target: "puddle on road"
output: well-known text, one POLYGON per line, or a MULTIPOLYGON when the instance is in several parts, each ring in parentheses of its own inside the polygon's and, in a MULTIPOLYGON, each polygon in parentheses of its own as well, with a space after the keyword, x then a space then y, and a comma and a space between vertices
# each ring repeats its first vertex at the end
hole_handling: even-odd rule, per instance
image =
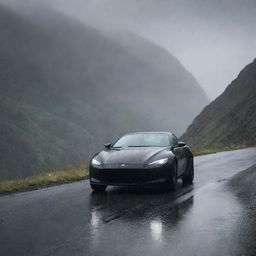
POLYGON ((234 196, 224 184, 217 185, 213 184, 199 190, 195 195, 193 206, 183 219, 179 222, 174 233, 170 232, 165 234, 166 247, 162 250, 170 250, 180 255, 227 255, 239 255, 237 248, 234 247, 234 242, 236 235, 236 228, 243 210, 242 206, 235 196, 234 196))
POLYGON ((107 195, 94 198, 91 207, 90 234, 91 238, 89 247, 93 256, 102 253, 106 255, 154 255, 158 254, 163 255, 218 255, 236 255, 233 244, 236 227, 242 213, 242 207, 234 195, 228 189, 225 183, 211 184, 202 188, 197 190, 194 195, 189 193, 182 196, 173 201, 168 202, 168 195, 149 195, 153 199, 147 204, 145 201, 148 195, 140 195, 132 197, 119 196, 117 201, 113 200, 113 195, 111 195, 111 204, 106 203, 107 195), (118 213, 118 217, 109 222, 104 220, 118 213), (122 209, 118 204, 118 200, 122 200, 122 209))

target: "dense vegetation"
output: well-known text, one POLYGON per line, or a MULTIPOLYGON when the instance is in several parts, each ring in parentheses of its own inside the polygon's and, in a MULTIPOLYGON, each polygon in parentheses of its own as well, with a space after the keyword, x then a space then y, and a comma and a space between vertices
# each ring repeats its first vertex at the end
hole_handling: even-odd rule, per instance
POLYGON ((132 33, 114 33, 108 36, 96 30, 49 10, 42 9, 33 11, 33 16, 18 14, 0 5, 0 92, 0 179, 20 178, 29 176, 42 171, 48 171, 62 169, 67 163, 76 164, 89 158, 93 152, 99 150, 104 142, 113 140, 120 135, 129 131, 144 130, 172 130, 178 133, 182 132, 193 118, 207 102, 207 98, 195 79, 179 62, 176 58, 160 47, 132 33))
POLYGON ((226 89, 223 94, 222 94, 206 107, 204 109, 195 119, 182 137, 183 140, 187 141, 192 148, 196 151, 199 151, 207 149, 214 149, 231 148, 245 146, 256 146, 256 58, 252 63, 248 65, 242 70, 238 76, 226 89))

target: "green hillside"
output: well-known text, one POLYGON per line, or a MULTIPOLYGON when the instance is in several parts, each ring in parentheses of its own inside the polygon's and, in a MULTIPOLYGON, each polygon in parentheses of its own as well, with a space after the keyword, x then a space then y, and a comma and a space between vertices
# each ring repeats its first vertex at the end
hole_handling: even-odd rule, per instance
POLYGON ((100 149, 106 141, 110 141, 127 132, 141 130, 172 130, 180 133, 184 131, 186 126, 208 101, 204 92, 193 77, 171 54, 154 44, 131 33, 127 35, 134 44, 124 44, 120 38, 109 37, 98 31, 52 11, 43 9, 33 11, 34 18, 24 17, 0 5, 0 92, 0 108, 0 179, 5 179, 26 177, 41 171, 48 171, 61 169, 67 164, 71 163, 75 164, 89 159, 93 153, 100 149), (156 56, 166 61, 155 62, 156 56), (181 102, 188 102, 180 107, 181 102), (136 53, 143 52, 144 56, 136 53))
POLYGON ((184 140, 196 151, 208 149, 213 149, 230 148, 242 146, 256 146, 256 59, 244 68, 237 77, 226 89, 222 94, 206 107, 204 109, 194 120, 185 133, 180 139, 184 140))

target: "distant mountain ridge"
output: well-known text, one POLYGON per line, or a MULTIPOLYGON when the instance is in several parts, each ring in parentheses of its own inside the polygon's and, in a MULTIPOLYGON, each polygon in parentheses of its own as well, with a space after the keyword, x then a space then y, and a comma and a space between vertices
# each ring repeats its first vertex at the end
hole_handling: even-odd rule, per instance
POLYGON ((254 61, 245 67, 234 81, 228 86, 224 92, 211 103, 203 109, 203 111, 197 116, 184 134, 181 139, 186 141, 193 149, 198 151, 206 149, 215 149, 238 146, 256 146, 256 58, 254 61))
POLYGON ((88 160, 92 154, 101 148, 104 142, 112 140, 127 132, 142 130, 173 130, 181 133, 187 125, 209 100, 192 75, 188 73, 182 65, 170 54, 156 45, 150 43, 145 39, 130 35, 130 40, 141 41, 136 45, 124 45, 118 38, 108 37, 99 31, 47 9, 33 10, 33 18, 20 15, 0 5, 0 31, 1 35, 0 44, 0 147, 0 179, 23 177, 42 171, 59 169, 69 163, 77 163, 84 160, 88 160), (139 53, 143 51, 150 52, 156 56, 165 55, 173 64, 167 69, 161 63, 157 65, 152 57, 145 59, 141 55, 134 52, 135 47, 139 53), (186 88, 190 93, 190 97, 185 96, 186 88), (194 87, 196 92, 192 95, 194 87), (185 103, 180 107, 181 101, 185 103))

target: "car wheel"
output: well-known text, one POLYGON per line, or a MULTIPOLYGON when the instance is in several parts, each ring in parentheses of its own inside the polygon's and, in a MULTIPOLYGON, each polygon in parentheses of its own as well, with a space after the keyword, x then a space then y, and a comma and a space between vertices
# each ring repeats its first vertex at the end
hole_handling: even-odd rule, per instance
POLYGON ((190 158, 189 163, 187 169, 188 167, 188 173, 187 171, 188 175, 187 176, 182 178, 183 184, 192 184, 194 179, 194 167, 193 158, 190 158))
POLYGON ((106 190, 107 186, 105 185, 90 184, 92 189, 97 192, 102 192, 106 190))
POLYGON ((177 163, 174 164, 174 169, 172 171, 170 179, 168 181, 168 187, 171 191, 175 191, 177 188, 177 163))

